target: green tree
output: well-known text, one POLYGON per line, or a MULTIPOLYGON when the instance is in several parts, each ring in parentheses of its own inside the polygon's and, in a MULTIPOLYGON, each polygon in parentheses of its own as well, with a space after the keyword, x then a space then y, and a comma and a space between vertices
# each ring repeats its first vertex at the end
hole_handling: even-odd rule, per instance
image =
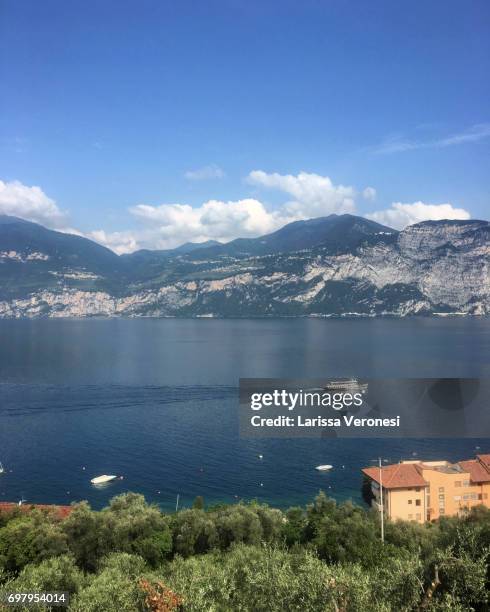
POLYGON ((16 573, 23 569, 29 563, 37 563, 45 559, 68 553, 67 539, 60 527, 59 522, 53 516, 37 511, 32 511, 11 519, 5 526, 0 529, 0 568, 16 573))
POLYGON ((442 612, 470 610, 486 612, 489 608, 490 512, 481 506, 463 516, 446 518, 429 525, 386 521, 385 544, 379 541, 379 515, 349 503, 337 504, 321 493, 306 509, 292 508, 285 513, 257 503, 215 506, 207 511, 194 508, 165 517, 156 506, 147 505, 142 495, 128 494, 115 497, 103 511, 94 512, 86 502, 75 505, 69 517, 62 521, 53 513, 26 510, 1 514, 0 532, 0 591, 69 590, 73 595, 71 611, 136 612, 171 602, 173 610, 182 605, 183 610, 225 612, 232 610, 247 612, 303 611, 372 612, 442 612))
POLYGON ((282 534, 285 544, 289 547, 300 544, 305 539, 305 532, 307 525, 306 512, 300 507, 295 507, 287 510, 283 523, 282 534))
POLYGON ((105 524, 103 515, 92 511, 88 502, 82 502, 75 505, 71 513, 64 521, 62 527, 63 531, 66 535, 69 548, 75 558, 78 565, 85 571, 95 571, 100 559, 110 552, 112 544, 112 534, 105 524))
POLYGON ((214 548, 218 545, 218 536, 214 520, 211 515, 201 510, 184 510, 174 515, 172 521, 173 544, 174 552, 185 557, 195 554, 202 554, 214 548))
POLYGON ((146 503, 143 496, 131 493, 112 498, 109 507, 100 512, 93 512, 85 501, 77 505, 62 525, 68 539, 68 544, 80 567, 88 571, 95 571, 101 558, 112 552, 124 552, 140 555, 152 566, 158 566, 172 550, 172 540, 168 520, 157 507, 151 506, 146 503))
POLYGON ((144 593, 139 587, 139 582, 148 570, 144 560, 140 557, 123 553, 115 553, 102 560, 99 573, 92 578, 87 586, 79 591, 70 606, 70 612, 137 612, 146 610, 144 593))
POLYGON ((113 539, 112 544, 112 550, 130 553, 139 555, 148 563, 153 566, 160 564, 168 555, 172 548, 172 538, 168 520, 160 511, 158 507, 147 504, 143 496, 131 492, 114 498, 107 509, 102 512, 106 523, 110 527, 113 539))
POLYGON ((307 508, 307 519, 308 523, 305 530, 306 536, 321 557, 331 563, 340 562, 358 562, 365 566, 369 567, 390 553, 391 547, 382 545, 379 536, 379 528, 376 519, 369 513, 349 502, 339 505, 325 497, 321 492, 317 497, 314 504, 307 508))
POLYGON ((299 556, 269 545, 256 546, 236 545, 228 553, 215 552, 186 560, 178 558, 166 569, 164 582, 184 597, 184 610, 191 612, 213 611, 226 612, 230 610, 248 612, 316 612, 320 610, 333 610, 379 612, 384 609, 371 606, 369 579, 358 566, 328 566, 319 560, 311 553, 303 551, 299 556))
MULTIPOLYGON (((72 556, 66 555, 46 559, 39 564, 30 564, 25 567, 17 577, 6 582, 0 589, 0 599, 8 593, 15 592, 55 592, 66 591, 73 595, 81 588, 85 585, 87 581, 83 573, 76 565, 72 556)), ((28 610, 37 610, 45 612, 46 608, 45 604, 35 605, 31 604, 23 609, 28 610)))

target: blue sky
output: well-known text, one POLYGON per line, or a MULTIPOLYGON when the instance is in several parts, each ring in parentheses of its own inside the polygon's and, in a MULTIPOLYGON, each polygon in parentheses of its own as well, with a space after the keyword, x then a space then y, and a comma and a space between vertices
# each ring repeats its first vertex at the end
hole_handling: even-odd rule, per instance
POLYGON ((291 220, 336 212, 355 212, 400 227, 423 218, 458 217, 488 218, 490 181, 490 5, 486 0, 413 2, 324 0, 241 1, 87 0, 83 2, 0 0, 0 211, 26 217, 56 228, 81 232, 121 252, 144 246, 163 248, 188 240, 225 239, 268 232, 291 220))

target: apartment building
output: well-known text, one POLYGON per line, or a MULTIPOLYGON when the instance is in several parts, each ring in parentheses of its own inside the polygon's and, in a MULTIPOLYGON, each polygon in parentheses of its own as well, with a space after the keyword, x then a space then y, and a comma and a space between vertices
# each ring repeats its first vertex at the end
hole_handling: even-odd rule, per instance
POLYGON ((463 513, 472 507, 482 504, 490 508, 490 454, 481 454, 472 459, 451 463, 447 461, 429 461, 411 460, 380 467, 367 467, 362 470, 370 485, 373 496, 372 505, 381 511, 381 498, 382 496, 385 516, 394 520, 399 519, 414 521, 421 523, 437 519, 442 516, 453 516, 463 513))

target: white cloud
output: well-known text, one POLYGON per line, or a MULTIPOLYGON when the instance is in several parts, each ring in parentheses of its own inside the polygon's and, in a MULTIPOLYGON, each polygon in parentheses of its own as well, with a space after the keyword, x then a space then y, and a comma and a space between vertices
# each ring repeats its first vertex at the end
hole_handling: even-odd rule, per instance
POLYGON ((430 220, 454 219, 463 220, 470 218, 470 213, 464 209, 453 207, 450 203, 438 204, 429 204, 420 201, 413 203, 402 203, 400 202, 392 203, 391 208, 373 212, 365 216, 370 219, 393 228, 402 229, 409 225, 423 221, 430 220))
POLYGON ((211 164, 194 170, 189 170, 184 173, 184 177, 189 180, 202 180, 217 179, 224 178, 225 173, 220 167, 215 164, 211 164))
POLYGON ((268 212, 260 201, 250 198, 242 200, 230 201, 209 200, 197 208, 182 204, 166 204, 155 206, 141 204, 131 208, 130 212, 146 224, 147 230, 139 235, 139 242, 155 248, 172 248, 186 241, 201 242, 211 239, 222 241, 228 241, 238 237, 256 236, 273 231, 285 223, 279 212, 268 212))
POLYGON ((49 228, 65 233, 88 238, 108 247, 120 254, 135 250, 139 247, 132 231, 122 232, 107 232, 100 230, 85 233, 68 225, 68 214, 61 210, 54 201, 46 195, 39 186, 27 186, 18 181, 6 182, 0 180, 0 214, 13 216, 37 223, 49 228))
POLYGON ((39 223, 49 227, 56 228, 62 227, 66 222, 67 215, 59 209, 55 202, 44 193, 40 187, 36 186, 27 186, 18 181, 4 182, 0 180, 0 214, 15 216, 31 221, 39 223))
MULTIPOLYGON (((356 194, 354 188, 334 184, 329 177, 302 172, 296 175, 269 174, 258 170, 251 173, 248 178, 250 182, 286 193, 293 198, 282 205, 269 210, 260 200, 253 198, 225 201, 211 199, 196 207, 181 203, 156 205, 140 204, 129 209, 131 214, 143 224, 139 227, 125 231, 109 232, 101 228, 86 233, 70 227, 66 214, 62 213, 54 201, 47 197, 39 187, 27 187, 19 183, 1 183, 0 200, 0 212, 17 215, 65 232, 87 237, 113 250, 119 254, 131 252, 140 248, 163 249, 173 248, 187 241, 202 242, 211 239, 226 242, 239 237, 255 237, 272 232, 292 221, 320 216, 336 212, 351 212, 355 209, 354 198, 356 194)), ((200 171, 196 171, 193 176, 194 179, 200 171)))
POLYGON ((374 201, 376 198, 377 193, 375 188, 371 187, 367 187, 362 191, 363 198, 370 201, 374 201))
POLYGON ((436 141, 436 146, 443 147, 451 146, 471 142, 476 142, 490 137, 490 123, 485 123, 472 126, 468 129, 460 133, 457 133, 436 141))
MULTIPOLYGON (((247 176, 248 183, 277 190, 290 196, 285 203, 272 209, 265 206, 259 199, 253 198, 225 201, 211 199, 196 207, 181 203, 156 205, 140 204, 128 209, 134 218, 141 222, 140 226, 130 230, 109 232, 103 229, 85 232, 69 227, 68 216, 39 187, 23 185, 19 182, 0 182, 0 213, 18 216, 58 230, 87 237, 113 250, 119 254, 132 252, 141 248, 156 249, 170 249, 188 241, 201 242, 212 239, 225 242, 241 237, 255 237, 275 231, 289 222, 321 216, 333 213, 354 212, 357 193, 353 187, 334 184, 329 177, 304 172, 294 175, 269 174, 256 169, 247 176)), ((401 228, 423 220, 458 219, 470 219, 469 212, 461 208, 456 208, 449 204, 429 204, 422 202, 407 203, 395 202, 390 208, 369 213, 366 217, 392 227, 401 228)), ((361 194, 366 200, 374 201, 377 191, 372 187, 366 187, 361 194)))
MULTIPOLYGON (((268 174, 259 170, 250 173, 247 178, 249 183, 280 191, 294 198, 272 210, 267 208, 260 200, 254 198, 226 201, 212 199, 197 207, 179 203, 156 205, 140 204, 131 208, 130 212, 145 224, 145 229, 131 234, 139 247, 165 249, 174 247, 186 241, 199 242, 212 239, 224 242, 240 237, 256 237, 276 230, 290 222, 335 213, 354 212, 356 191, 353 187, 333 184, 329 177, 302 172, 297 175, 268 174)), ((105 244, 111 246, 106 235, 105 244)))
POLYGON ((123 254, 132 252, 139 249, 138 238, 135 232, 128 231, 118 232, 107 232, 103 230, 95 230, 85 234, 79 234, 97 242, 102 245, 112 250, 118 254, 123 254))
POLYGON ((390 138, 386 140, 378 146, 373 148, 373 152, 379 154, 387 154, 401 152, 418 149, 443 148, 468 143, 477 142, 490 137, 490 123, 476 124, 459 133, 455 133, 439 139, 421 141, 413 140, 409 140, 398 136, 390 138))
POLYGON ((301 172, 296 175, 283 175, 276 173, 269 174, 260 170, 254 170, 246 177, 249 183, 281 191, 293 197, 295 199, 284 204, 283 208, 288 216, 298 219, 303 219, 335 213, 350 213, 355 211, 355 204, 354 200, 356 192, 352 186, 334 185, 329 177, 311 173, 301 172))

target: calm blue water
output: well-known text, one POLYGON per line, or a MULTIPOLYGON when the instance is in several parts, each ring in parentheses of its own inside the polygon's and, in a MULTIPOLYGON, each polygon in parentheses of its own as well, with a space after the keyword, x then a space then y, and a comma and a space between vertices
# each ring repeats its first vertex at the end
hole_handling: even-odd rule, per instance
POLYGON ((490 376, 490 319, 431 319, 331 320, 303 319, 263 320, 36 320, 0 321, 0 458, 7 472, 0 476, 0 500, 26 499, 34 503, 64 503, 87 498, 95 508, 103 507, 112 496, 126 490, 138 491, 167 510, 173 508, 178 493, 182 504, 189 505, 196 495, 203 495, 208 503, 255 498, 281 507, 310 501, 320 488, 338 499, 352 498, 360 502, 361 468, 380 454, 394 461, 410 457, 461 459, 474 455, 476 446, 490 453, 490 440, 332 440, 328 439, 282 440, 245 440, 238 437, 237 388, 239 377, 320 377, 329 376, 392 377, 490 376), (102 473, 122 474, 125 478, 100 490, 90 486, 89 478, 102 473), (313 469, 320 463, 332 463, 336 469, 323 475, 313 469))

